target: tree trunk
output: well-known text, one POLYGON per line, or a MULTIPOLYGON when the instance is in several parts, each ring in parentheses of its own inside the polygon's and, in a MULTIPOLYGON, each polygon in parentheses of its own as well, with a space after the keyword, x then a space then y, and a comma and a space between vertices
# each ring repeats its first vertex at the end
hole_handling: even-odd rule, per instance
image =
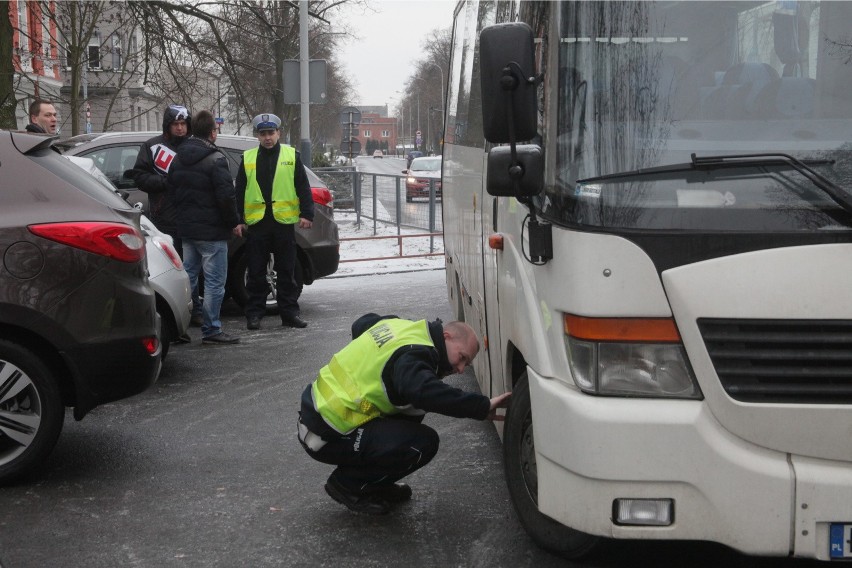
POLYGON ((2 0, 0 4, 0 128, 13 130, 18 128, 15 113, 16 101, 14 89, 13 44, 13 31, 10 16, 10 1, 2 0))

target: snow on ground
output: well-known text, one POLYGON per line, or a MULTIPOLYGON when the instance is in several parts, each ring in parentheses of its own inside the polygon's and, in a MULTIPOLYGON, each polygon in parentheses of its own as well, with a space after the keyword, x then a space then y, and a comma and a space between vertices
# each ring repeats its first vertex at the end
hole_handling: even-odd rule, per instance
POLYGON ((355 212, 335 210, 335 219, 339 229, 341 262, 336 273, 327 278, 428 270, 444 270, 443 239, 441 235, 420 237, 405 237, 405 235, 425 235, 428 231, 403 228, 383 222, 375 222, 362 216, 358 224, 355 212), (400 244, 397 235, 402 235, 402 256, 400 256, 400 244), (352 240, 366 237, 384 237, 364 240, 352 240), (412 256, 425 254, 436 253, 431 256, 412 256))

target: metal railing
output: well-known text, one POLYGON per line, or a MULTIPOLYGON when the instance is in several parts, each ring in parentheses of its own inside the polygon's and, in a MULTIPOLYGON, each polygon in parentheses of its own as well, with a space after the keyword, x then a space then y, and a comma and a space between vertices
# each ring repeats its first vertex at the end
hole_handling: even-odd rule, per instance
POLYGON ((417 229, 440 234, 443 230, 442 218, 440 208, 440 199, 436 191, 436 180, 431 180, 428 200, 416 200, 407 198, 404 182, 406 176, 402 175, 364 173, 356 171, 353 166, 314 168, 313 170, 328 186, 334 197, 336 209, 354 210, 359 223, 363 217, 372 221, 375 229, 376 223, 383 222, 406 228, 417 229))
POLYGON ((404 234, 381 236, 359 237, 348 237, 340 238, 340 242, 353 241, 383 240, 394 239, 398 241, 398 255, 375 257, 369 257, 349 259, 340 259, 339 263, 367 261, 390 260, 405 258, 427 257, 444 255, 443 250, 439 251, 434 251, 434 238, 442 233, 424 233, 422 234, 404 234), (409 254, 405 254, 403 246, 403 239, 410 238, 425 238, 430 237, 430 253, 409 254))

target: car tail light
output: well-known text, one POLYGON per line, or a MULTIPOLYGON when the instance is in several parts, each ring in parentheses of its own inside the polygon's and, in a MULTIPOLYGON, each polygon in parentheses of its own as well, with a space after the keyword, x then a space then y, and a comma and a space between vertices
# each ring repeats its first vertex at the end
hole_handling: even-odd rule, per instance
POLYGON ((312 187, 311 189, 314 202, 318 204, 330 207, 334 206, 333 205, 333 198, 331 193, 328 188, 320 187, 312 187))
POLYGON ((151 355, 155 354, 160 347, 160 342, 157 337, 146 337, 142 338, 142 342, 143 346, 148 354, 151 355))
POLYGON ((27 228, 34 234, 53 241, 128 263, 137 262, 144 258, 145 252, 145 242, 143 237, 137 229, 129 225, 106 222, 69 222, 31 225, 27 228))
POLYGON ((152 240, 155 245, 165 254, 172 264, 177 270, 182 270, 183 266, 182 261, 173 244, 160 237, 154 237, 152 240))

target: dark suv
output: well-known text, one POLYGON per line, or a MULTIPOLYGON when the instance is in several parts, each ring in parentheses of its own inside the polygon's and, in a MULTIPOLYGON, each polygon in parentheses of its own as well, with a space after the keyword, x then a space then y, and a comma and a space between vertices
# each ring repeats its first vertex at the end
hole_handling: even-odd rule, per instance
MULTIPOLYGON (((296 279, 300 286, 336 272, 339 261, 338 228, 334 220, 332 195, 325 183, 310 169, 306 168, 311 185, 315 209, 315 218, 311 229, 296 229, 297 253, 296 279)), ((123 174, 134 165, 139 149, 143 142, 161 133, 155 132, 115 132, 109 133, 79 135, 63 140, 59 144, 67 154, 87 157, 93 159, 96 166, 108 176, 118 188, 129 192, 129 203, 142 203, 143 210, 147 211, 148 200, 146 194, 138 189, 132 179, 123 174)), ((229 272, 226 292, 242 307, 246 301, 245 277, 247 266, 243 238, 234 237, 229 244, 229 272)), ((216 143, 228 158, 232 175, 235 179, 244 151, 258 146, 258 139, 244 136, 218 135, 216 143)), ((270 262, 269 273, 270 288, 267 306, 270 310, 276 309, 274 280, 276 276, 270 262)))
POLYGON ((52 146, 50 137, 0 130, 0 358, 0 483, 15 479, 41 463, 54 447, 63 425, 65 407, 74 407, 74 417, 80 421, 93 407, 142 392, 156 381, 161 363, 155 295, 148 283, 145 242, 139 226, 140 213, 112 192, 104 192, 93 177, 63 157, 52 146))

